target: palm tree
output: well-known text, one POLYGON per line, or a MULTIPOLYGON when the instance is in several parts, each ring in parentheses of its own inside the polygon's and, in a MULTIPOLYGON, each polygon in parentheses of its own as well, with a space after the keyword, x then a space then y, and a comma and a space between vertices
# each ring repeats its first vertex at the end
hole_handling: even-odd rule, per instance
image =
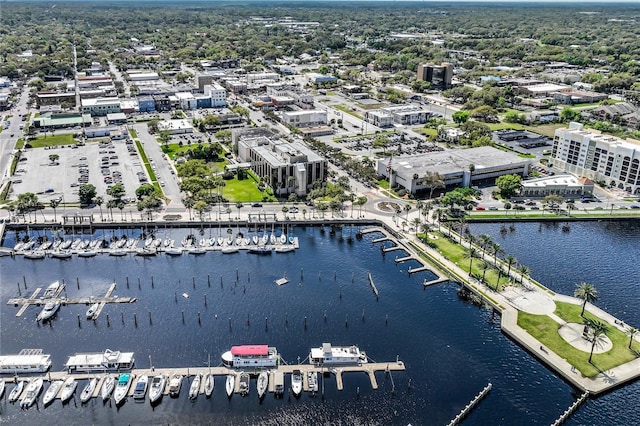
POLYGON ((420 230, 420 226, 422 222, 420 218, 418 217, 417 217, 413 219, 412 220, 411 222, 415 229, 415 233, 417 236, 418 231, 420 230))
POLYGON ((491 237, 487 234, 481 234, 478 238, 477 244, 482 248, 484 256, 485 254, 486 256, 487 248, 490 247, 492 242, 491 237))
POLYGON ((626 332, 630 337, 629 345, 629 349, 631 349, 632 344, 633 340, 633 337, 638 331, 639 330, 633 327, 629 327, 626 332))
POLYGON ((496 282, 495 291, 498 291, 499 284, 501 277, 502 273, 502 269, 501 267, 497 267, 498 274, 496 282))
POLYGON ((462 237, 464 230, 466 226, 467 221, 465 216, 461 216, 457 221, 457 225, 459 234, 459 242, 461 246, 462 244, 462 237))
POLYGON ((57 219, 56 210, 61 201, 58 199, 53 199, 55 200, 50 200, 49 205, 54 211, 54 222, 57 222, 57 219))
POLYGON ((188 209, 189 215, 189 220, 192 220, 192 209, 195 205, 195 200, 191 197, 187 197, 182 200, 184 206, 188 209))
POLYGON ((238 221, 240 218, 240 210, 243 206, 243 203, 239 202, 236 203, 236 207, 238 210, 238 221))
POLYGON ((524 277, 529 275, 531 271, 530 268, 525 265, 520 265, 517 267, 517 271, 520 275, 520 284, 523 284, 524 277))
POLYGON ((478 257, 478 251, 475 247, 471 246, 469 248, 465 250, 464 255, 464 257, 469 259, 470 263, 469 264, 469 276, 473 275, 472 274, 472 267, 473 259, 477 257, 478 257))
POLYGON ((577 285, 573 296, 583 300, 583 305, 581 315, 582 317, 584 314, 584 312, 587 302, 591 302, 592 303, 596 301, 598 297, 598 293, 595 287, 591 284, 584 282, 577 285))
POLYGON ((228 215, 228 220, 230 223, 230 216, 232 212, 232 210, 229 206, 226 210, 226 212, 228 215))
POLYGON ((495 242, 491 242, 490 245, 490 249, 493 255, 494 259, 494 265, 497 265, 497 258, 498 254, 504 253, 504 250, 499 243, 495 242))
POLYGON ((511 255, 509 255, 505 257, 504 261, 507 263, 508 267, 507 277, 510 278, 510 273, 511 269, 514 264, 517 264, 517 260, 515 256, 511 255))
POLYGON ((485 277, 487 270, 490 266, 489 263, 484 260, 479 264, 479 268, 483 271, 482 276, 482 282, 485 283, 485 277))
POLYGON ((98 196, 95 198, 95 202, 98 206, 100 210, 101 221, 103 221, 102 204, 104 203, 104 199, 102 196, 98 196))
POLYGON ((586 326, 589 330, 588 334, 591 342, 592 343, 591 347, 590 356, 588 362, 592 364, 592 358, 594 349, 597 344, 601 344, 605 342, 606 335, 608 328, 605 324, 597 320, 585 319, 586 326))
POLYGON ((119 203, 118 201, 117 207, 121 212, 121 220, 124 221, 123 210, 125 206, 124 202, 120 201, 119 203))
POLYGON ((113 221, 113 208, 117 206, 116 200, 112 199, 107 202, 106 206, 110 211, 110 215, 112 223, 113 221))
POLYGON ((404 208, 404 210, 406 214, 406 219, 408 222, 408 214, 411 209, 411 204, 405 204, 403 210, 404 208))
POLYGON ((446 186, 444 181, 444 177, 438 173, 435 173, 428 171, 425 176, 423 180, 423 184, 430 189, 429 197, 431 200, 433 192, 437 188, 445 188, 446 186))

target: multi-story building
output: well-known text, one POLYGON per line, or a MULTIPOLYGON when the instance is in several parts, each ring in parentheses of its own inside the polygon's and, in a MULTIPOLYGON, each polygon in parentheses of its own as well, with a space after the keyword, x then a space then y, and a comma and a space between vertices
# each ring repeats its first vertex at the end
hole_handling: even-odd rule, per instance
POLYGON ((85 99, 81 100, 81 113, 88 113, 94 116, 105 116, 106 114, 122 112, 121 111, 120 99, 114 97, 112 98, 99 98, 85 99))
POLYGON ((364 120, 368 123, 381 128, 384 128, 393 126, 393 117, 388 113, 384 111, 380 110, 373 110, 365 112, 364 120))
POLYGON ((417 71, 417 79, 421 81, 427 81, 434 87, 444 89, 451 87, 453 75, 453 65, 448 63, 444 63, 440 65, 428 64, 419 65, 417 71))
POLYGON ((292 104, 304 109, 312 109, 314 106, 314 99, 313 95, 296 86, 285 84, 272 83, 266 86, 267 95, 271 98, 274 104, 279 106, 288 104, 292 104), (284 104, 282 100, 286 100, 284 104))
POLYGON ((321 126, 327 124, 327 112, 322 110, 301 110, 299 111, 283 111, 282 116, 283 122, 288 125, 298 127, 302 127, 321 126))
POLYGON ((138 108, 139 112, 154 112, 155 110, 155 101, 153 97, 149 95, 143 95, 137 97, 138 104, 138 108))
POLYGON ((560 128, 555 131, 552 152, 553 164, 567 172, 586 177, 595 181, 604 181, 607 185, 621 189, 633 194, 640 194, 640 141, 629 139, 624 140, 613 136, 604 135, 597 131, 590 129, 584 129, 582 124, 571 122, 568 128, 560 128))
POLYGON ((215 108, 218 107, 225 107, 227 104, 226 100, 227 92, 225 88, 220 85, 216 83, 212 83, 212 84, 204 86, 204 94, 211 97, 211 106, 215 108))
POLYGON ((427 111, 415 105, 398 105, 396 106, 390 106, 377 110, 367 111, 365 114, 365 121, 379 127, 390 127, 394 124, 405 125, 423 124, 427 122, 431 114, 427 111))
POLYGON ((327 161, 300 142, 288 142, 279 138, 267 130, 260 128, 256 129, 244 129, 233 131, 233 140, 237 143, 239 160, 243 162, 250 162, 252 171, 272 187, 277 194, 295 193, 299 196, 304 196, 316 181, 322 182, 326 180, 327 172, 327 161))

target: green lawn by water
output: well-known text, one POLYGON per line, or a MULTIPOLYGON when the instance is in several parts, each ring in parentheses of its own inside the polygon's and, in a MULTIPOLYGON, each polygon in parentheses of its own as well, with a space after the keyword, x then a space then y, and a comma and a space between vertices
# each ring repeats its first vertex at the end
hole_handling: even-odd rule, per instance
POLYGON ((238 181, 237 176, 230 180, 225 180, 225 186, 223 187, 222 196, 232 202, 257 202, 262 201, 262 194, 258 189, 257 184, 254 180, 250 178, 238 181))

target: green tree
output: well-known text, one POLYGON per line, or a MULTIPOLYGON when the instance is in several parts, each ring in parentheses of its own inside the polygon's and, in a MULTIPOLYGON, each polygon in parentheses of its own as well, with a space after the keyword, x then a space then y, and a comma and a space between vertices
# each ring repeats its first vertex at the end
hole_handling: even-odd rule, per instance
POLYGON ((629 327, 626 332, 630 337, 629 346, 628 346, 630 350, 632 348, 633 338, 634 336, 638 331, 639 330, 633 327, 629 327))
POLYGON ((154 185, 150 184, 144 184, 140 186, 135 190, 136 198, 137 196, 138 200, 142 200, 144 198, 156 193, 156 188, 154 185))
POLYGON ((497 117, 497 111, 490 106, 486 105, 481 105, 473 110, 471 113, 471 117, 483 122, 490 123, 494 123, 499 121, 497 117))
POLYGON ((427 171, 425 176, 423 179, 423 185, 430 189, 429 196, 430 200, 433 196, 433 191, 438 188, 445 189, 445 184, 444 177, 440 174, 436 172, 427 171))
POLYGON ((119 202, 126 193, 125 189, 123 184, 119 183, 115 184, 111 187, 112 188, 107 189, 106 193, 118 202, 119 202))
POLYGON ((158 124, 160 120, 156 118, 154 118, 147 122, 147 125, 149 133, 153 134, 158 132, 159 131, 158 124))
POLYGON ((574 296, 582 300, 583 300, 583 304, 581 314, 582 317, 584 315, 584 311, 586 307, 587 302, 591 302, 591 303, 595 302, 598 298, 598 293, 594 285, 584 282, 577 285, 574 291, 574 296))
POLYGON ((507 276, 509 279, 511 278, 510 273, 511 269, 513 265, 517 264, 517 260, 515 256, 511 255, 507 255, 504 260, 507 264, 508 267, 507 276))
POLYGON ((596 345, 603 344, 606 342, 606 334, 608 330, 608 326, 602 322, 595 320, 585 318, 585 323, 588 330, 587 334, 591 343, 591 347, 590 356, 588 362, 591 363, 594 350, 596 345))
POLYGON ((161 143, 164 147, 168 144, 171 139, 171 133, 167 130, 164 130, 160 131, 157 139, 159 143, 161 143))
POLYGON ((560 120, 564 122, 574 121, 575 120, 579 117, 580 113, 580 111, 572 109, 572 108, 567 106, 562 109, 560 115, 560 120))
POLYGON ((501 197, 507 199, 512 197, 517 194, 520 190, 522 186, 522 177, 517 174, 510 174, 508 175, 503 175, 496 178, 496 184, 500 192, 501 197))
POLYGON ((56 163, 60 157, 58 154, 52 154, 48 156, 51 163, 56 163))
POLYGON ((97 196, 95 199, 95 204, 99 207, 100 211, 101 222, 103 219, 102 205, 104 204, 104 198, 101 196, 97 196))
POLYGON ((478 257, 479 253, 477 249, 471 245, 470 247, 465 249, 464 256, 464 257, 469 259, 469 276, 473 275, 472 274, 472 271, 473 259, 478 257))
POLYGON ((84 184, 79 187, 79 201, 81 205, 89 205, 93 203, 93 201, 97 194, 96 187, 91 184, 84 184))
POLYGON ((519 113, 515 111, 508 111, 505 115, 504 120, 505 122, 510 123, 527 124, 527 120, 525 115, 523 113, 519 113))
POLYGON ((460 125, 466 123, 469 119, 471 114, 467 111, 460 110, 462 111, 458 111, 453 114, 452 115, 452 119, 456 124, 460 125))
POLYGON ((56 210, 59 205, 61 201, 60 199, 52 199, 54 200, 50 200, 49 205, 54 211, 54 222, 57 222, 57 219, 56 210))
POLYGON ((186 207, 189 213, 189 220, 192 220, 192 209, 195 205, 196 204, 196 200, 192 197, 187 197, 182 200, 183 205, 186 207))

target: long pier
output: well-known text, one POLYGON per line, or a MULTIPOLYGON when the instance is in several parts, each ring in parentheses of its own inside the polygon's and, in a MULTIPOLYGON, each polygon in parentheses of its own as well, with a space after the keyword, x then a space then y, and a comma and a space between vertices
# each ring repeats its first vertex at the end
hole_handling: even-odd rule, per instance
MULTIPOLYGON (((99 303, 98 311, 94 315, 93 319, 96 319, 102 311, 107 303, 135 303, 137 299, 134 297, 111 297, 116 288, 115 282, 110 285, 104 297, 89 297, 71 298, 59 297, 64 289, 64 285, 60 286, 56 293, 51 299, 57 299, 64 305, 73 304, 82 304, 87 305, 99 303)), ((42 289, 37 287, 33 294, 27 298, 12 298, 7 301, 7 305, 22 306, 16 314, 17 317, 22 316, 30 305, 40 306, 44 304, 50 299, 36 298, 42 289)))
POLYGON ((562 424, 568 417, 572 415, 575 410, 584 402, 589 395, 589 391, 585 391, 580 397, 580 398, 573 403, 554 423, 550 426, 558 426, 562 424))
POLYGON ((379 293, 377 288, 372 278, 372 276, 370 272, 368 272, 368 275, 369 283, 374 293, 377 298, 379 297, 379 293))
MULTIPOLYGON (((387 363, 373 363, 367 362, 355 365, 342 365, 330 367, 309 364, 283 365, 267 369, 243 370, 243 372, 256 376, 262 371, 267 371, 269 375, 268 393, 276 392, 273 385, 276 372, 280 372, 284 374, 292 374, 294 370, 301 370, 303 377, 304 391, 310 391, 307 379, 307 372, 313 372, 323 374, 333 374, 336 378, 336 386, 339 391, 344 390, 343 373, 363 372, 369 376, 372 389, 377 390, 378 386, 375 372, 405 371, 405 365, 401 360, 387 363)), ((199 374, 204 375, 210 372, 219 381, 221 377, 225 380, 227 375, 239 376, 242 371, 222 366, 210 367, 202 366, 196 367, 161 368, 134 369, 129 372, 136 377, 144 375, 152 377, 163 373, 168 379, 163 394, 169 395, 169 379, 174 373, 189 379, 199 374)), ((98 397, 103 383, 106 377, 111 374, 117 376, 117 372, 93 373, 69 373, 65 371, 59 371, 26 376, 13 376, 4 379, 6 383, 15 383, 19 381, 27 381, 36 377, 41 377, 46 381, 64 380, 68 377, 72 377, 78 380, 88 380, 98 377, 98 381, 92 397, 98 397)), ((204 394, 205 379, 201 379, 199 394, 204 394)), ((236 386, 233 393, 239 393, 239 380, 235 380, 236 386)), ((132 397, 135 387, 132 383, 128 395, 132 397)), ((218 382, 218 389, 224 387, 218 382)), ((55 398, 60 398, 61 391, 55 398)))
POLYGON ((488 394, 492 387, 490 382, 481 392, 472 399, 470 403, 465 406, 461 411, 447 426, 454 426, 460 423, 479 402, 488 394))

